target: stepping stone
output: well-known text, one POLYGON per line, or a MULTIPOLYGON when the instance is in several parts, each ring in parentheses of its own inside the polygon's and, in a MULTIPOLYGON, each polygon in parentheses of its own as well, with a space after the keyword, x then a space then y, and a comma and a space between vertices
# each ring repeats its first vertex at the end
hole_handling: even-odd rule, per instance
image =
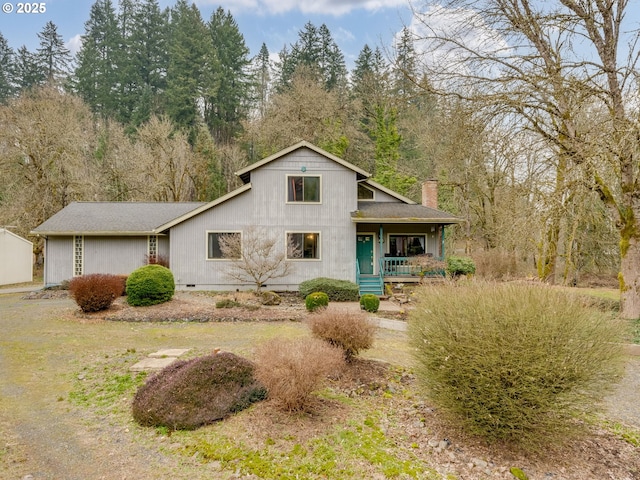
POLYGON ((130 367, 130 370, 138 372, 143 371, 155 371, 160 370, 164 368, 177 360, 177 357, 173 357, 155 358, 148 357, 148 358, 143 359, 130 367))
POLYGON ((185 353, 189 351, 189 349, 164 349, 158 351, 154 353, 149 354, 149 357, 154 358, 174 357, 179 357, 185 353))

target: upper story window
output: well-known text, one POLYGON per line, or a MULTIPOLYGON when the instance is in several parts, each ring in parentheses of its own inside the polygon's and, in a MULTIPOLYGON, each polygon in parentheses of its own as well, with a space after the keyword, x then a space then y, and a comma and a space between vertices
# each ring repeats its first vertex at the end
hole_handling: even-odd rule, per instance
POLYGON ((321 199, 320 191, 321 191, 321 176, 291 175, 287 175, 287 202, 320 203, 321 199))
POLYGON ((241 258, 242 246, 241 232, 207 232, 207 259, 211 260, 228 259, 237 259, 241 258))
POLYGON ((358 200, 363 201, 372 200, 370 201, 374 200, 374 191, 370 189, 359 183, 358 186, 358 200))

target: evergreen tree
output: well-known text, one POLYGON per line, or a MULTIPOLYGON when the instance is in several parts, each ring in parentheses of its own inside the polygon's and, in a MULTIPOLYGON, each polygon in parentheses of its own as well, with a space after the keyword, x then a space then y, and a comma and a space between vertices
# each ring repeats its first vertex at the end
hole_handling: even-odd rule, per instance
POLYGON ((333 39, 327 26, 324 24, 319 28, 320 46, 320 55, 319 66, 322 73, 325 88, 329 91, 346 87, 347 79, 347 71, 344 56, 336 43, 333 39))
POLYGON ((82 46, 77 55, 77 67, 75 73, 75 89, 95 113, 99 114, 105 118, 117 114, 119 108, 120 94, 118 87, 119 81, 117 67, 120 55, 120 49, 123 43, 119 30, 117 17, 111 0, 97 0, 91 8, 89 20, 85 24, 85 33, 82 38, 82 46))
POLYGON ((66 48, 63 38, 57 31, 57 27, 53 22, 49 21, 38 35, 40 42, 37 52, 38 62, 40 67, 43 71, 42 73, 47 82, 51 84, 61 83, 70 74, 70 66, 72 59, 69 49, 66 48))
POLYGON ((263 43, 257 56, 253 60, 253 92, 252 99, 255 103, 259 118, 263 118, 265 114, 268 102, 271 87, 272 69, 269 53, 267 46, 263 43))
POLYGON ((121 102, 120 119, 123 123, 136 127, 149 120, 152 114, 160 114, 160 94, 165 90, 168 60, 167 45, 168 11, 161 12, 157 0, 127 0, 121 3, 120 27, 123 44, 119 65, 123 97, 121 102))
POLYGON ((208 25, 212 41, 214 56, 216 60, 214 75, 216 89, 208 98, 206 121, 216 142, 229 143, 241 131, 241 122, 245 119, 248 105, 247 100, 250 88, 250 81, 248 69, 250 62, 248 57, 249 50, 235 20, 229 12, 225 13, 220 6, 213 14, 208 25))
POLYGON ((205 97, 213 92, 210 66, 212 59, 212 50, 209 32, 203 21, 199 11, 195 5, 189 6, 185 0, 179 0, 171 11, 169 53, 169 61, 167 74, 166 105, 166 111, 169 116, 178 127, 187 129, 190 133, 190 140, 194 141, 197 124, 202 120, 201 105, 205 97))
POLYGON ((30 52, 24 44, 17 52, 15 67, 15 76, 17 85, 20 90, 28 90, 44 84, 46 79, 39 63, 37 54, 30 52))
POLYGON ((407 105, 415 98, 417 90, 416 86, 417 80, 417 60, 414 42, 414 38, 410 30, 405 26, 395 47, 395 59, 393 71, 393 85, 395 93, 403 105, 407 105))
POLYGON ((16 89, 15 80, 15 53, 4 37, 0 32, 0 105, 6 103, 6 101, 14 95, 16 89))

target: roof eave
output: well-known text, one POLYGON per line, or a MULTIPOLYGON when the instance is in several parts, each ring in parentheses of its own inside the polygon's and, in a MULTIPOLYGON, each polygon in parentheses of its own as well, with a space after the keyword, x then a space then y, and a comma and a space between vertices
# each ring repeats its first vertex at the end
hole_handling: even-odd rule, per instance
POLYGON ((356 217, 352 217, 352 223, 410 223, 433 224, 454 224, 461 223, 462 219, 452 218, 416 218, 412 217, 406 218, 392 218, 356 217))
POLYGON ((154 231, 31 231, 30 234, 38 236, 75 236, 79 235, 88 236, 136 236, 163 235, 154 231))

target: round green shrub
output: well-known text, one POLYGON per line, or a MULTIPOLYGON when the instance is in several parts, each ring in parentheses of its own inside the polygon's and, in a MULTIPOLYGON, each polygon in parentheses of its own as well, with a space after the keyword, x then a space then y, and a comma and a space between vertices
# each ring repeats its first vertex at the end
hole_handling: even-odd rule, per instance
POLYGON ((373 294, 363 294, 360 299, 360 305, 362 309, 368 312, 374 313, 378 311, 380 304, 380 300, 377 295, 373 294))
POLYGON ((175 286, 173 274, 168 268, 155 264, 151 264, 142 267, 131 273, 127 279, 126 285, 127 301, 131 306, 147 306, 166 302, 171 299, 175 291, 175 286))
POLYGON ((593 410, 619 373, 623 354, 620 342, 625 330, 616 318, 589 307, 577 296, 555 289, 536 285, 488 284, 479 282, 463 286, 455 284, 430 288, 418 297, 418 304, 409 319, 409 335, 416 352, 417 367, 416 374, 432 401, 470 432, 492 441, 509 441, 526 448, 539 448, 543 442, 559 441, 579 431, 575 416, 593 410))
POLYGON ((446 259, 446 271, 450 276, 455 277, 466 275, 471 275, 475 274, 476 270, 476 266, 474 261, 470 258, 466 257, 461 257, 451 256, 446 259))
POLYGON ((345 280, 340 280, 323 277, 313 279, 302 282, 299 286, 299 293, 302 298, 306 298, 310 293, 317 292, 323 292, 327 294, 330 301, 358 301, 359 293, 359 286, 353 282, 345 280))
POLYGON ((323 292, 313 292, 306 296, 305 301, 305 306, 308 311, 313 312, 321 308, 326 308, 329 302, 329 298, 327 294, 323 292))

